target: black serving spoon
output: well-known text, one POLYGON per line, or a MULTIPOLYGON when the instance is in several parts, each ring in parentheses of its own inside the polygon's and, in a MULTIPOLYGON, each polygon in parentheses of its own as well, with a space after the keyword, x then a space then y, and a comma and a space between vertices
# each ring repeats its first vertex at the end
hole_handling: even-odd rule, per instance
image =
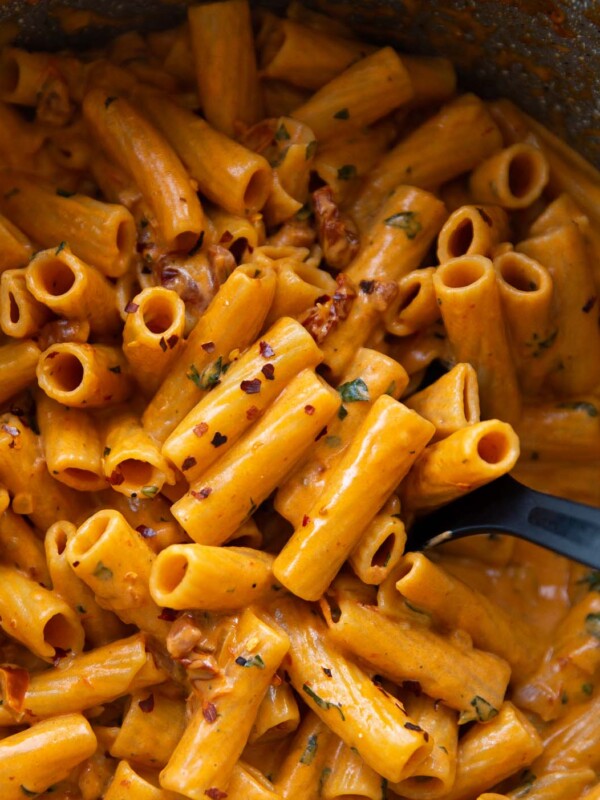
POLYGON ((505 475, 427 515, 418 518, 408 534, 406 549, 412 551, 426 549, 451 540, 482 533, 508 533, 554 551, 596 569, 600 569, 600 509, 553 496, 527 488, 509 476, 505 475))

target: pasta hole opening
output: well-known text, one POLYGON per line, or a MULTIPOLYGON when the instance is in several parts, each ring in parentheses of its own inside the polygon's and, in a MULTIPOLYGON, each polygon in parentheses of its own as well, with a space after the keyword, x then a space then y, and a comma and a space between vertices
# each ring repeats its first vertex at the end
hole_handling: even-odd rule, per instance
POLYGON ((408 760, 405 766, 405 769, 410 775, 414 767, 415 768, 423 762, 424 758, 429 752, 429 746, 425 744, 416 749, 415 751, 408 760))
POLYGON ((71 268, 65 263, 58 259, 45 262, 42 267, 37 270, 38 278, 45 292, 52 297, 59 297, 68 293, 72 288, 76 281, 76 276, 71 268))
POLYGON ((92 471, 79 468, 70 467, 63 470, 63 475, 68 478, 74 483, 80 484, 82 486, 86 486, 95 487, 98 482, 98 475, 92 471))
POLYGON ((66 549, 67 543, 67 536, 66 532, 63 528, 59 528, 56 532, 54 539, 56 548, 57 555, 62 555, 66 549))
POLYGON ((397 582, 405 578, 409 575, 413 568, 413 564, 408 561, 404 559, 396 569, 395 576, 397 582))
POLYGON ((398 314, 400 314, 404 311, 416 300, 420 293, 421 289, 421 283, 414 283, 409 289, 403 298, 402 298, 398 308, 398 314))
POLYGON ((3 95, 9 95, 16 91, 20 81, 20 66, 16 58, 9 56, 5 56, 0 64, 0 93, 3 95))
POLYGON ((56 649, 67 650, 71 649, 74 639, 74 633, 72 625, 64 615, 60 614, 56 614, 48 621, 44 627, 44 641, 52 647, 56 649))
POLYGON ((491 431, 481 437, 477 445, 477 453, 482 460, 489 464, 497 464, 503 461, 509 455, 509 443, 506 436, 501 431, 491 431))
POLYGON ((371 559, 371 567, 378 567, 382 568, 388 565, 391 555, 395 546, 396 538, 394 534, 390 534, 381 544, 371 559))
POLYGON ((46 367, 50 372, 54 386, 58 390, 65 393, 69 393, 73 392, 79 388, 84 378, 84 367, 78 358, 70 352, 55 352, 52 361, 46 360, 46 367))
POLYGON ((538 281, 538 277, 532 269, 517 256, 508 253, 508 258, 502 259, 500 267, 500 274, 504 281, 510 286, 518 291, 527 293, 539 290, 538 281))
POLYGON ((69 557, 70 561, 74 555, 77 558, 86 555, 100 540, 109 529, 110 517, 102 512, 99 512, 86 522, 84 526, 72 540, 66 544, 70 551, 69 557))
POLYGON ((259 533, 254 534, 249 533, 236 538, 226 541, 225 546, 231 546, 247 548, 258 549, 261 547, 262 543, 261 537, 259 533))
POLYGON ((321 603, 321 609, 325 617, 328 616, 333 623, 339 622, 342 613, 339 605, 335 597, 331 594, 325 593, 321 603))
POLYGON ((474 284, 484 276, 484 266, 476 260, 457 259, 456 261, 450 262, 443 266, 443 270, 440 274, 443 282, 446 287, 454 289, 459 289, 468 287, 474 284))
POLYGON ((186 231, 176 236, 173 242, 173 248, 176 252, 187 253, 194 248, 198 241, 199 237, 198 233, 191 231, 186 231))
POLYGON ((161 559, 156 562, 157 568, 156 584, 158 589, 163 593, 170 593, 174 592, 184 579, 188 569, 188 561, 184 554, 171 555, 169 559, 161 559))
POLYGON ((174 319, 173 307, 169 301, 165 298, 154 297, 143 305, 143 320, 146 327, 151 333, 163 335, 173 325, 174 319))
POLYGON ((120 254, 124 255, 128 255, 133 252, 135 245, 137 235, 133 221, 123 220, 118 225, 116 233, 116 246, 120 254))
POLYGON ((474 234, 473 224, 471 219, 466 218, 460 221, 449 237, 448 244, 448 254, 450 258, 458 257, 467 254, 473 242, 474 234))
POLYGON ((10 322, 15 326, 20 320, 20 310, 17 302, 13 293, 9 291, 9 314, 10 322))
POLYGON ((125 482, 130 486, 134 486, 139 487, 149 485, 152 483, 154 472, 153 466, 147 462, 136 459, 126 459, 117 466, 115 471, 121 474, 125 482))
POLYGON ((266 201, 270 191, 272 179, 270 173, 266 170, 260 169, 253 174, 246 187, 243 198, 244 207, 251 211, 257 211, 262 208, 266 201))
POLYGON ((508 172, 508 187, 513 197, 521 199, 527 196, 535 187, 538 177, 538 171, 536 168, 536 162, 532 154, 524 152, 516 154, 510 161, 508 172))
POLYGON ((242 262, 244 254, 248 246, 248 240, 244 237, 240 237, 234 241, 229 249, 229 251, 233 256, 237 264, 239 264, 242 262))

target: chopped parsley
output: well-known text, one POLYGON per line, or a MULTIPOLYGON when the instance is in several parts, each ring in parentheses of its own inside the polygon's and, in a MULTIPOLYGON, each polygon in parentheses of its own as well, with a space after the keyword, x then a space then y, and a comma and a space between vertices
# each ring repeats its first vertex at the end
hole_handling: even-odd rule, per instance
POLYGON ((278 141, 288 140, 291 138, 289 132, 286 127, 284 123, 281 123, 277 129, 275 133, 275 140, 278 141))
POLYGON ((317 734, 313 734, 309 736, 306 747, 299 761, 302 764, 307 766, 311 764, 314 759, 316 753, 318 748, 317 734))
POLYGON ((305 152, 305 160, 309 160, 314 157, 317 149, 317 141, 313 140, 307 144, 305 152))
POLYGON ((348 413, 347 409, 342 405, 340 405, 340 406, 337 413, 338 418, 343 421, 346 417, 348 413))
POLYGON ((255 667, 259 669, 265 669, 265 664, 260 654, 256 654, 256 655, 249 658, 244 658, 242 655, 235 659, 235 663, 245 668, 250 668, 255 667))
POLYGON ((557 408, 580 411, 584 411, 589 417, 594 418, 598 416, 598 408, 593 404, 586 401, 576 401, 572 402, 565 402, 557 404, 557 408))
POLYGON ((112 578, 113 574, 112 570, 104 565, 102 561, 98 561, 98 562, 93 572, 92 575, 100 580, 108 580, 112 578))
POLYGON ((58 246, 55 251, 55 255, 59 254, 63 251, 66 246, 66 241, 62 241, 58 246))
POLYGON ((600 592, 600 570, 595 570, 588 573, 576 582, 579 584, 587 584, 588 588, 588 591, 596 591, 600 592))
POLYGON ((56 191, 56 195, 65 198, 70 198, 70 197, 74 196, 75 192, 59 188, 56 191))
POLYGON ((312 699, 318 707, 327 710, 334 708, 339 712, 342 721, 345 721, 345 716, 340 704, 324 700, 313 691, 305 682, 302 687, 302 691, 312 699))
POLYGON ((343 180, 349 180, 356 177, 357 173, 356 167, 351 164, 347 164, 340 167, 337 171, 337 175, 338 179, 343 180))
POLYGON ((149 498, 153 498, 158 492, 158 487, 153 485, 144 486, 141 490, 141 494, 149 498))
POLYGON ((470 705, 474 708, 477 715, 477 719, 481 722, 485 722, 489 721, 498 715, 498 710, 494 707, 486 700, 480 696, 476 696, 470 701, 470 705))
POLYGON ((223 363, 223 359, 221 355, 216 361, 211 364, 200 373, 194 364, 191 365, 187 376, 200 390, 208 390, 220 383, 221 376, 226 373, 229 365, 223 363))
POLYGON ((340 394, 343 402, 347 403, 361 401, 369 401, 370 398, 367 384, 360 378, 342 384, 337 388, 340 394))
POLYGON ((400 212, 389 217, 384 220, 385 225, 397 228, 403 230, 407 238, 413 240, 422 229, 422 226, 419 220, 416 212, 408 211, 404 212, 400 212))
POLYGON ((336 112, 333 116, 336 119, 344 120, 348 120, 350 116, 350 115, 349 111, 347 107, 345 107, 336 112))
POLYGON ((591 613, 586 616, 585 621, 585 628, 586 632, 596 638, 600 639, 600 613, 591 613))

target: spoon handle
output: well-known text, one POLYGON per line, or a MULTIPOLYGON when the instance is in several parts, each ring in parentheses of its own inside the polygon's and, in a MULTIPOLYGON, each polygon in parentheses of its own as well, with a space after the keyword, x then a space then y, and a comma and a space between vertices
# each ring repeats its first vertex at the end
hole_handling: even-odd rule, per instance
POLYGON ((549 495, 528 488, 506 475, 428 515, 418 519, 408 535, 407 550, 423 549, 453 539, 475 534, 500 532, 512 534, 549 549, 594 568, 600 569, 600 509, 549 495))

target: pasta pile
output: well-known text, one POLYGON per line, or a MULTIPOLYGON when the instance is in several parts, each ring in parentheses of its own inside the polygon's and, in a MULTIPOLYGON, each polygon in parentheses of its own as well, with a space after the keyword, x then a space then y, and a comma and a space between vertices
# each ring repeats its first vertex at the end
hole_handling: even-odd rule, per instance
POLYGON ((191 5, 185 25, 165 32, 120 34, 102 51, 48 54, 6 46, 0 56, 0 655, 0 799, 137 800, 434 800, 598 800, 600 796, 600 574, 508 536, 484 535, 423 553, 403 553, 412 520, 510 471, 533 487, 600 505, 599 177, 590 165, 511 103, 457 93, 454 69, 446 59, 408 56, 359 42, 343 25, 292 3, 283 19, 261 11, 252 20, 246 0, 191 5))

